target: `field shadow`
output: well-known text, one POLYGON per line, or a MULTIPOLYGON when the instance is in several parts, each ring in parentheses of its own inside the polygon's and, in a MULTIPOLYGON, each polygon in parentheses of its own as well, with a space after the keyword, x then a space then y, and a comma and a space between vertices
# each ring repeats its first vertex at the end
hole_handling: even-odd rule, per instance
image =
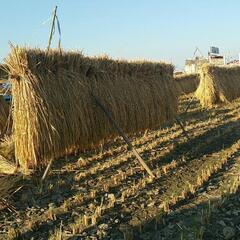
MULTIPOLYGON (((238 240, 240 235, 240 229, 239 227, 240 219, 239 215, 240 211, 240 207, 239 203, 240 199, 240 188, 234 194, 229 194, 230 188, 226 192, 222 191, 222 195, 206 195, 208 187, 214 184, 221 184, 221 177, 224 172, 234 165, 235 160, 231 159, 220 169, 211 176, 207 183, 197 190, 196 194, 191 194, 185 199, 181 200, 174 205, 170 207, 170 213, 165 213, 160 211, 155 216, 145 220, 144 217, 140 220, 141 224, 133 226, 128 225, 127 231, 132 240, 144 240, 149 239, 153 240, 166 239, 177 240, 181 239, 186 240, 216 240, 227 239, 238 240), (195 198, 199 193, 206 196, 204 200, 196 201, 195 198), (224 228, 229 230, 229 226, 232 232, 226 232, 227 236, 222 233, 224 228), (233 236, 229 238, 229 234, 233 234, 233 236)), ((109 232, 109 236, 123 236, 117 239, 124 239, 125 233, 116 228, 109 232)), ((239 151, 238 156, 240 155, 239 151)))
MULTIPOLYGON (((229 209, 232 205, 236 207, 235 212, 240 211, 239 204, 240 192, 239 190, 233 194, 228 194, 210 201, 206 201, 196 204, 192 204, 192 208, 188 206, 184 209, 184 202, 178 204, 178 207, 182 207, 182 210, 176 211, 177 206, 174 207, 170 215, 159 215, 140 226, 131 227, 129 231, 132 236, 131 240, 147 240, 145 239, 157 240, 166 239, 177 240, 181 239, 186 240, 223 240, 225 239, 238 240, 240 235, 239 222, 239 217, 233 216, 235 214, 229 215, 229 209), (225 236, 223 232, 224 229, 228 230, 225 236)), ((124 234, 118 230, 118 235, 123 237, 118 239, 124 240, 124 234)), ((117 235, 116 231, 113 235, 117 235)))
MULTIPOLYGON (((75 172, 68 171, 70 172, 58 173, 54 173, 42 186, 39 181, 41 174, 36 174, 32 179, 26 180, 26 187, 16 194, 13 199, 13 202, 16 202, 16 210, 24 212, 25 209, 37 206, 39 209, 46 208, 53 203, 57 205, 62 204, 64 200, 71 198, 78 193, 78 190, 72 188, 72 184, 75 183, 74 178, 75 172), (25 199, 21 197, 25 195, 25 199), (22 201, 18 202, 20 198, 22 201)), ((171 162, 174 159, 178 159, 186 155, 188 163, 195 158, 200 158, 208 154, 215 152, 232 145, 240 136, 238 131, 235 131, 239 125, 238 121, 231 121, 231 122, 223 124, 205 132, 198 136, 194 137, 189 141, 178 144, 177 141, 173 150, 158 159, 150 166, 154 168, 156 162, 158 167, 171 162), (210 147, 206 142, 209 138, 213 138, 216 137, 216 141, 212 142, 210 147), (224 133, 227 128, 233 128, 233 130, 227 134, 224 133), (194 152, 194 150, 198 145, 198 150, 194 152)), ((209 119, 213 112, 217 115, 222 115, 230 113, 231 109, 211 109, 209 110, 203 109, 200 112, 196 110, 179 116, 184 119, 200 118, 201 120, 205 119, 209 119)), ((60 218, 50 224, 46 222, 41 223, 39 227, 40 231, 47 231, 46 235, 47 237, 49 232, 54 230, 56 226, 59 226, 61 220, 71 215, 67 214, 66 216, 59 216, 60 218)), ((80 155, 71 157, 67 162, 63 159, 57 162, 53 165, 53 169, 60 169, 66 165, 71 159, 71 163, 76 163, 80 155)), ((113 172, 120 168, 128 165, 130 163, 124 162, 109 169, 113 172)), ((107 170, 103 170, 94 175, 82 179, 81 181, 87 182, 90 178, 96 178, 107 170)), ((30 236, 35 236, 33 232, 28 232, 21 237, 26 238, 30 236)), ((124 143, 119 139, 116 144, 119 146, 124 143)), ((174 123, 168 123, 162 128, 167 128, 174 123)), ((163 141, 159 146, 159 147, 163 146, 168 141, 163 141)), ((142 173, 139 173, 133 176, 142 177, 142 173)), ((104 146, 107 148, 112 147, 112 145, 111 144, 104 146)), ((87 154, 93 154, 97 151, 92 151, 87 154)))
POLYGON ((208 130, 202 134, 191 138, 190 141, 184 142, 179 144, 177 143, 173 150, 158 159, 158 166, 160 166, 169 163, 174 159, 176 160, 180 158, 184 155, 184 156, 189 163, 191 160, 196 158, 200 158, 204 156, 218 151, 222 149, 230 146, 236 141, 240 138, 240 134, 238 128, 240 125, 239 121, 231 121, 228 123, 222 124, 212 129, 208 130), (213 140, 209 146, 209 143, 212 138, 213 140), (229 128, 232 130, 228 132, 229 128), (225 133, 226 129, 228 131, 225 133), (197 146, 197 152, 195 148, 196 148, 197 146))
MULTIPOLYGON (((13 202, 16 201, 16 208, 20 210, 37 205, 42 208, 47 207, 49 203, 54 202, 58 205, 58 203, 62 203, 65 199, 69 198, 75 195, 79 191, 71 189, 74 181, 75 172, 67 172, 52 174, 51 177, 46 180, 42 186, 40 183, 41 174, 33 176, 31 179, 25 181, 25 188, 14 196, 13 202), (21 203, 17 204, 22 195, 32 196, 24 201, 25 205, 21 203)), ((238 131, 232 131, 225 135, 222 135, 226 129, 239 126, 239 121, 232 121, 230 122, 219 126, 207 131, 200 135, 192 138, 190 141, 179 143, 181 144, 176 143, 175 147, 168 153, 167 153, 150 164, 153 169, 156 165, 160 167, 171 162, 174 158, 176 160, 184 156, 188 162, 195 158, 200 158, 204 155, 210 154, 218 151, 222 149, 224 144, 224 148, 230 146, 240 137, 238 131), (205 142, 211 138, 216 138, 216 141, 212 142, 210 146, 205 142), (195 147, 198 147, 197 151, 193 151, 195 147)), ((104 173, 107 170, 105 169, 87 177, 82 179, 81 181, 86 182, 104 173)), ((129 162, 123 162, 111 168, 111 172, 117 171, 117 169, 129 165, 129 162)), ((57 168, 64 165, 60 160, 57 164, 57 168)), ((164 146, 164 143, 160 143, 159 147, 164 146)), ((143 173, 138 173, 140 177, 143 173)), ((52 169, 56 169, 54 165, 52 169)))

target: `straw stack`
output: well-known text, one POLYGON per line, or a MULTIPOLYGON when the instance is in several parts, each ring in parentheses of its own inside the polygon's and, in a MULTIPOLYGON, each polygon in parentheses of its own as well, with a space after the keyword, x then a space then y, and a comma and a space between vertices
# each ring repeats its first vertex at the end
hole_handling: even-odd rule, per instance
POLYGON ((178 88, 182 95, 183 94, 187 94, 195 92, 199 84, 199 75, 197 74, 179 74, 174 76, 174 79, 178 88))
POLYGON ((232 101, 235 99, 240 97, 240 66, 219 66, 207 64, 203 66, 200 72, 200 83, 198 88, 196 92, 196 96, 199 100, 203 107, 210 107, 215 104, 222 103, 227 103, 232 101))
POLYGON ((91 148, 103 141, 115 138, 117 134, 102 111, 94 102, 91 94, 97 96, 110 111, 118 124, 122 127, 125 132, 130 134, 145 130, 159 127, 163 122, 172 120, 176 116, 178 95, 173 78, 173 66, 165 63, 138 62, 116 61, 105 58, 88 58, 77 52, 60 52, 52 50, 48 53, 38 49, 14 48, 6 61, 9 68, 11 78, 14 109, 13 113, 15 148, 15 156, 22 168, 26 170, 46 165, 50 159, 91 148))

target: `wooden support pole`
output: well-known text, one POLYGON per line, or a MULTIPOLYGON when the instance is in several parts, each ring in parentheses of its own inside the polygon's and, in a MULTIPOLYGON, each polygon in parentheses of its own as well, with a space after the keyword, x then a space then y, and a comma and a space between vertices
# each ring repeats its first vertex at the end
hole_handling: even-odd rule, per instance
POLYGON ((42 183, 43 182, 48 174, 52 164, 53 160, 53 158, 51 158, 47 166, 41 179, 42 183))
POLYGON ((153 173, 148 166, 144 161, 137 151, 133 146, 132 144, 123 131, 113 118, 111 114, 105 107, 97 97, 92 94, 91 94, 96 103, 101 109, 105 114, 109 120, 110 122, 113 126, 123 138, 124 140, 127 144, 130 150, 132 150, 135 155, 137 159, 143 167, 148 173, 150 176, 154 178, 155 177, 153 173))
POLYGON ((183 132, 183 133, 188 140, 191 140, 184 127, 182 123, 178 117, 174 118, 176 119, 176 121, 180 126, 183 132))
POLYGON ((192 97, 186 108, 184 112, 185 115, 192 104, 193 100, 194 100, 194 96, 192 96, 192 97))
POLYGON ((50 50, 52 39, 54 33, 55 25, 57 10, 57 6, 55 6, 53 13, 52 23, 48 42, 47 52, 50 50))

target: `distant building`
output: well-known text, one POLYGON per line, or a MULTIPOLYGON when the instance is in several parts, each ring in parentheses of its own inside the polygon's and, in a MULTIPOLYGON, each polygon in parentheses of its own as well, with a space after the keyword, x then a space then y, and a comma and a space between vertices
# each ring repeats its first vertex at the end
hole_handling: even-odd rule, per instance
POLYGON ((225 60, 224 56, 220 55, 219 50, 219 48, 215 47, 210 47, 210 52, 209 50, 208 55, 209 63, 217 65, 223 65, 225 64, 225 60))
POLYGON ((209 56, 208 60, 209 58, 209 63, 217 65, 224 65, 225 63, 225 61, 224 56, 209 56))
MULTIPOLYGON (((185 62, 185 73, 190 74, 198 73, 201 68, 202 65, 206 63, 209 63, 217 65, 223 65, 225 64, 225 60, 224 56, 220 55, 219 52, 219 48, 215 47, 210 47, 210 51, 208 53, 208 57, 205 57, 201 54, 200 58, 199 56, 192 59, 187 59, 185 62)), ((197 51, 201 52, 197 47, 196 50, 194 54, 194 56, 197 51)))
POLYGON ((229 65, 240 65, 240 64, 239 60, 235 60, 237 59, 230 61, 226 64, 229 65))
POLYGON ((198 73, 202 65, 209 62, 207 58, 201 58, 197 57, 194 59, 187 59, 185 62, 185 73, 190 74, 198 73))

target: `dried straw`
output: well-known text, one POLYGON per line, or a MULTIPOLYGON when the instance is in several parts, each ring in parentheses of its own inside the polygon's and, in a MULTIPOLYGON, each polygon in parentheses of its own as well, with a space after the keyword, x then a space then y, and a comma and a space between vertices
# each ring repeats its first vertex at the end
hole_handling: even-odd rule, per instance
POLYGON ((163 122, 171 120, 176 116, 178 92, 176 89, 173 78, 173 66, 165 63, 138 62, 116 61, 106 58, 88 58, 77 52, 60 52, 52 50, 48 52, 37 49, 18 48, 14 48, 6 61, 11 75, 14 109, 13 113, 15 148, 15 155, 22 168, 26 170, 47 165, 49 160, 81 150, 88 149, 95 146, 104 140, 112 139, 117 135, 100 108, 95 105, 90 93, 98 97, 111 112, 114 118, 126 133, 130 134, 159 127, 163 122))
POLYGON ((0 156, 0 173, 5 174, 12 174, 16 173, 17 169, 16 165, 1 155, 0 156))
POLYGON ((10 175, 12 176, 4 175, 0 175, 0 210, 3 208, 7 207, 10 211, 15 211, 14 207, 12 206, 11 205, 9 200, 12 195, 21 189, 22 186, 21 186, 23 178, 22 176, 18 175, 10 175))
POLYGON ((15 163, 14 148, 14 144, 12 136, 9 136, 5 135, 0 141, 0 173, 7 174, 12 174, 17 172, 18 170, 17 166, 15 163))
POLYGON ((240 66, 219 66, 207 64, 202 67, 200 74, 200 83, 198 88, 196 92, 196 97, 199 99, 202 106, 209 107, 213 106, 214 104, 231 102, 235 99, 240 97, 240 66))
POLYGON ((183 94, 187 94, 195 92, 199 84, 199 75, 197 74, 179 74, 174 76, 174 80, 176 81, 176 84, 179 89, 179 91, 183 94))
POLYGON ((13 136, 9 136, 5 135, 0 141, 0 155, 1 155, 5 158, 9 160, 14 161, 14 156, 15 158, 14 151, 14 143, 13 136))

